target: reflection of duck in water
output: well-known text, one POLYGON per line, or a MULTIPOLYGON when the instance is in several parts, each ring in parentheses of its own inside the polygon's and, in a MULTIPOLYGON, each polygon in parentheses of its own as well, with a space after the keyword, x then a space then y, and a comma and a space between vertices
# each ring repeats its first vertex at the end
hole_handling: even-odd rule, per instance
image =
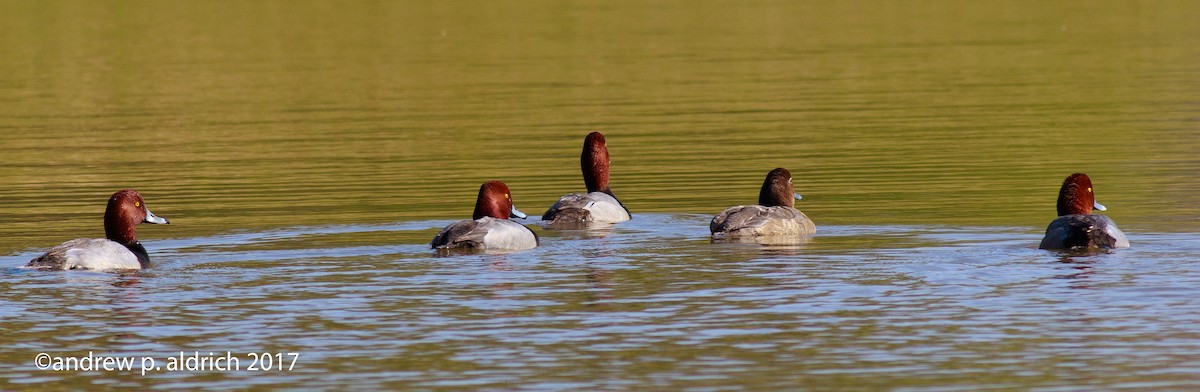
POLYGON ((510 217, 526 218, 524 214, 517 210, 513 204, 508 186, 501 181, 488 181, 481 185, 472 219, 457 222, 446 227, 433 238, 431 248, 447 249, 454 248, 500 250, 520 250, 534 248, 539 244, 536 234, 525 226, 509 220, 510 217))
POLYGON ((630 220, 632 215, 615 196, 609 186, 609 175, 610 159, 604 136, 598 132, 591 132, 585 139, 581 157, 582 172, 588 193, 571 193, 563 196, 543 214, 542 219, 556 226, 563 224, 570 225, 574 224, 585 225, 595 222, 620 222, 630 220))
POLYGON ((777 168, 768 173, 760 191, 758 205, 740 205, 729 208, 714 217, 710 223, 710 228, 713 238, 722 239, 757 237, 799 236, 815 233, 815 226, 811 220, 801 212, 794 208, 794 201, 801 196, 793 192, 792 178, 790 172, 783 168, 777 168))
POLYGON ((1090 178, 1084 173, 1074 173, 1067 177, 1061 186, 1057 202, 1058 218, 1051 222, 1038 248, 1043 249, 1054 249, 1058 250, 1075 249, 1107 249, 1129 247, 1130 245, 1126 237, 1116 226, 1112 219, 1104 215, 1092 215, 1093 209, 1105 211, 1105 207, 1096 201, 1090 178))

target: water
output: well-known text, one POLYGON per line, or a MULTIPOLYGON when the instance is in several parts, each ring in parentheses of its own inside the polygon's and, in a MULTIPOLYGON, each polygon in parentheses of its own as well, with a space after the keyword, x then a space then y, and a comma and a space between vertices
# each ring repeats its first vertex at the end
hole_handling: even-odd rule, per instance
POLYGON ((1190 3, 1000 4, 923 3, 919 4, 662 3, 364 4, 281 3, 211 4, 9 2, 0 6, 0 147, 0 293, 0 383, 4 389, 241 387, 463 389, 1188 389, 1200 387, 1198 272, 1200 195, 1197 173, 1200 7, 1190 3), (578 156, 582 138, 591 129, 605 132, 613 155, 613 188, 635 215, 634 221, 592 231, 537 230, 544 245, 527 253, 438 255, 425 245, 440 228, 469 215, 478 184, 494 177, 509 183, 518 208, 536 216, 564 192, 580 190, 578 156), (29 271, 19 267, 50 246, 79 236, 101 236, 100 216, 109 193, 134 186, 171 226, 141 226, 139 233, 157 266, 134 274, 29 271), (712 244, 706 221, 725 206, 753 202, 763 175, 777 165, 789 168, 819 235, 801 245, 712 244), (1035 249, 1062 179, 1075 170, 1090 173, 1100 199, 1134 246, 1111 254, 1065 256, 1035 249), (192 352, 240 355, 245 369, 249 352, 300 352, 292 371, 56 372, 35 369, 35 355, 84 356, 88 354, 165 358, 192 352))
POLYGON ((704 227, 708 216, 642 213, 635 221, 598 231, 540 231, 545 245, 529 252, 435 257, 420 241, 444 221, 292 228, 153 242, 157 268, 132 275, 6 270, 10 383, 69 380, 80 385, 241 387, 250 384, 312 388, 352 384, 409 388, 456 387, 512 389, 777 388, 804 385, 820 388, 866 387, 965 388, 1044 386, 1175 388, 1196 387, 1199 305, 1194 299, 1200 270, 1188 257, 1200 253, 1200 241, 1194 235, 1142 234, 1135 249, 1083 257, 1062 257, 1032 248, 1040 237, 1018 227, 826 226, 811 242, 797 246, 712 244, 704 227), (209 373, 107 374, 101 378, 34 371, 20 354, 48 351, 62 355, 90 349, 162 357, 180 350, 301 352, 296 373, 209 373))

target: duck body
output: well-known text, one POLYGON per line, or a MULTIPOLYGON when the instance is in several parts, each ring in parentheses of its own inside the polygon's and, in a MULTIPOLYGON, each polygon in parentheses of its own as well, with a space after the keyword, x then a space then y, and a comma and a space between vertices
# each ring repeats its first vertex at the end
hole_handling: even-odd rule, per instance
POLYGON ((627 221, 631 219, 631 215, 618 199, 604 192, 598 191, 585 193, 571 193, 563 196, 543 214, 542 219, 559 222, 607 222, 611 223, 627 221))
POLYGON ((144 247, 138 243, 134 249, 107 239, 93 239, 81 238, 68 241, 52 248, 44 254, 32 260, 27 266, 34 268, 60 270, 83 269, 102 270, 125 269, 139 269, 148 267, 149 257, 144 247))
POLYGON ((715 238, 749 237, 768 236, 794 236, 812 234, 816 231, 815 224, 804 214, 795 208, 786 206, 739 205, 728 208, 714 217, 710 223, 710 230, 715 238))
POLYGON ((1088 249, 1092 248, 1107 249, 1123 248, 1131 246, 1128 239, 1111 218, 1104 215, 1082 214, 1072 214, 1058 217, 1050 223, 1039 246, 1040 249, 1088 249))
POLYGON ((432 248, 445 249, 462 249, 521 250, 535 248, 538 244, 538 239, 532 230, 525 226, 507 219, 486 216, 479 219, 459 221, 446 227, 436 235, 431 243, 432 248))

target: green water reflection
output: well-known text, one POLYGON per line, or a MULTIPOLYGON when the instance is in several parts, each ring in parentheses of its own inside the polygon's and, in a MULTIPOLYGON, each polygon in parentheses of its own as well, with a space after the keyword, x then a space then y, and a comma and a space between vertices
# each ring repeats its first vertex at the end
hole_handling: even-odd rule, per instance
POLYGON ((793 4, 788 2, 611 4, 540 2, 508 4, 441 2, 434 4, 286 2, 212 3, 112 2, 16 2, 3 5, 0 71, 0 139, 5 222, 0 250, 50 245, 77 233, 97 232, 104 197, 121 186, 141 189, 153 207, 179 226, 142 231, 146 239, 301 224, 380 222, 467 216, 478 182, 497 177, 511 184, 519 206, 537 212, 558 195, 582 188, 576 161, 581 137, 590 129, 608 133, 615 166, 613 185, 633 211, 716 213, 723 207, 752 200, 762 174, 776 165, 791 168, 806 198, 801 207, 820 224, 913 223, 1029 226, 1034 231, 1050 220, 1057 183, 1073 170, 1089 172, 1115 220, 1132 229, 1190 230, 1198 214, 1196 101, 1200 101, 1200 26, 1195 3, 1030 4, 924 3, 793 4))

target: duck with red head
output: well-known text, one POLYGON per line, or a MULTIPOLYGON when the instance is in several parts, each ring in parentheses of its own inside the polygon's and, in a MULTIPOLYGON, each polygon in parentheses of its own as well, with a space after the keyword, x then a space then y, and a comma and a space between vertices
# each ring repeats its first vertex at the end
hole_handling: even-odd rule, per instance
POLYGON ((565 226, 586 225, 593 222, 603 222, 614 223, 631 219, 630 213, 614 195, 609 185, 609 171, 611 163, 604 136, 598 132, 591 132, 585 139, 580 161, 587 193, 571 193, 563 196, 543 214, 542 219, 554 226, 565 226))
POLYGON ((126 189, 114 193, 108 202, 104 217, 104 224, 106 239, 88 239, 84 238, 68 241, 51 249, 46 253, 29 262, 28 267, 59 270, 80 269, 106 270, 121 269, 137 269, 148 268, 150 263, 148 253, 136 237, 136 225, 141 223, 168 224, 168 220, 155 215, 148 210, 142 197, 136 190, 126 189))
POLYGON ((1130 246, 1126 237, 1116 226, 1112 219, 1106 216, 1090 214, 1093 210, 1106 211, 1105 207, 1096 201, 1091 180, 1085 173, 1074 173, 1067 177, 1060 188, 1057 204, 1058 218, 1051 222, 1039 246, 1040 249, 1068 250, 1121 248, 1130 246))
POLYGON ((526 218, 526 216, 514 207, 510 190, 504 182, 492 180, 484 183, 480 187, 472 220, 466 220, 454 223, 446 227, 435 236, 431 243, 431 248, 442 249, 460 248, 465 249, 510 250, 520 250, 533 248, 538 245, 538 239, 535 233, 527 227, 509 220, 510 217, 526 218))
POLYGON ((758 205, 741 205, 728 208, 713 218, 710 224, 710 231, 715 239, 758 237, 801 236, 815 233, 815 225, 806 215, 794 208, 794 201, 802 197, 793 191, 792 177, 789 171, 783 168, 776 168, 768 173, 760 190, 758 205))

